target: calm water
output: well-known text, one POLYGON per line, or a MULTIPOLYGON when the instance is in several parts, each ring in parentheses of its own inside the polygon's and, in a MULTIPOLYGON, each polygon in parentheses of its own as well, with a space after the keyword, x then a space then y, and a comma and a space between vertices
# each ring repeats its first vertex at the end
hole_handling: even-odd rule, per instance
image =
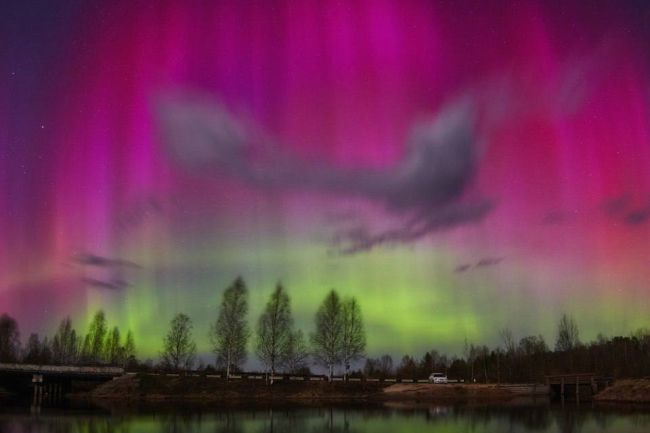
POLYGON ((0 409, 0 433, 49 432, 136 433, 143 432, 202 432, 309 433, 332 432, 382 433, 413 432, 472 432, 476 433, 489 432, 590 432, 645 433, 650 432, 650 412, 642 410, 595 409, 588 405, 559 407, 550 405, 477 408, 435 406, 412 408, 395 407, 342 409, 338 408, 275 410, 179 411, 126 413, 118 410, 66 410, 42 409, 40 413, 31 413, 29 409, 0 409))

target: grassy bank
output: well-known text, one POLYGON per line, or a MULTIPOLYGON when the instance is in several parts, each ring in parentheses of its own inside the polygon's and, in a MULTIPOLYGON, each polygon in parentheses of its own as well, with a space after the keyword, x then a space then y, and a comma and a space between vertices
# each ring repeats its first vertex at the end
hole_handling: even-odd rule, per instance
POLYGON ((201 377, 185 376, 166 376, 136 375, 122 377, 101 385, 90 394, 93 399, 118 400, 128 399, 153 402, 158 401, 185 401, 227 403, 244 403, 249 401, 264 402, 278 400, 282 401, 319 400, 337 401, 346 400, 370 400, 382 393, 382 386, 374 383, 333 383, 301 381, 278 381, 272 386, 266 385, 263 381, 241 380, 226 381, 201 377))
POLYGON ((301 403, 374 403, 386 401, 459 402, 486 402, 505 401, 513 398, 514 394, 505 389, 492 386, 468 384, 464 385, 402 384, 385 385, 375 382, 338 382, 330 383, 319 381, 279 381, 271 386, 266 385, 263 381, 237 380, 229 382, 201 377, 184 377, 140 375, 122 377, 106 383, 96 388, 92 393, 78 397, 109 401, 138 401, 151 403, 176 402, 230 404, 301 403))
POLYGON ((643 379, 638 379, 618 380, 611 386, 605 389, 596 395, 594 399, 601 402, 616 403, 627 403, 650 404, 650 379, 647 378, 643 379))
POLYGON ((407 400, 414 401, 455 402, 497 402, 510 400, 515 396, 512 392, 504 388, 499 388, 495 385, 471 384, 449 384, 445 385, 423 384, 402 384, 400 383, 384 388, 383 393, 383 399, 391 401, 403 401, 407 400))

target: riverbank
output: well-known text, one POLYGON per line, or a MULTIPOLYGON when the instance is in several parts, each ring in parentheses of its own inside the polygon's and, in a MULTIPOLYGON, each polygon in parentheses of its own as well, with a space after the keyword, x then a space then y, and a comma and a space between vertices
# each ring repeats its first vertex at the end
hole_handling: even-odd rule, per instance
POLYGON ((516 394, 505 388, 500 388, 495 385, 469 384, 428 384, 420 383, 412 384, 408 383, 404 384, 400 383, 388 386, 383 389, 382 398, 386 401, 406 401, 439 402, 498 402, 507 401, 517 396, 516 394))
POLYGON ((594 398, 595 401, 609 403, 625 403, 646 404, 650 404, 650 378, 646 378, 642 379, 636 379, 618 380, 611 386, 598 393, 594 398))
POLYGON ((89 398, 97 401, 138 401, 150 403, 178 402, 195 403, 211 403, 231 405, 246 404, 250 402, 263 404, 273 402, 311 401, 342 402, 361 402, 375 400, 382 392, 383 386, 376 383, 348 383, 340 382, 334 383, 302 381, 276 381, 271 387, 263 381, 241 380, 224 381, 220 379, 190 376, 158 376, 141 374, 124 376, 102 384, 89 393, 73 396, 77 398, 89 398))
POLYGON ((502 402, 517 397, 517 393, 491 385, 465 384, 439 384, 413 383, 383 384, 376 382, 339 382, 329 383, 322 381, 277 381, 271 387, 260 381, 237 380, 228 382, 218 379, 211 379, 203 377, 155 376, 145 374, 120 377, 101 385, 89 393, 76 395, 75 398, 98 401, 158 403, 174 402, 233 405, 279 403, 297 403, 301 404, 324 403, 379 403, 389 401, 439 402, 443 403, 502 402))

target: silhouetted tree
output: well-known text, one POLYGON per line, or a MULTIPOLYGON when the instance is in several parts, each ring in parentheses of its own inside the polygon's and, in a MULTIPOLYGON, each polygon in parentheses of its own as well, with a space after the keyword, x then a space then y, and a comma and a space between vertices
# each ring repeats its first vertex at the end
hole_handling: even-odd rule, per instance
POLYGON ((259 359, 266 368, 271 374, 271 382, 277 368, 287 356, 291 339, 293 322, 291 316, 289 297, 282 285, 278 283, 258 321, 257 332, 256 352, 259 359))
POLYGON ((282 362, 284 368, 287 372, 296 374, 306 370, 309 353, 302 331, 297 330, 290 333, 287 349, 282 362))
POLYGON ((363 369, 363 374, 367 377, 373 377, 377 375, 378 371, 378 360, 371 358, 366 358, 363 369))
POLYGON ((549 350, 542 335, 537 336, 530 336, 524 337, 519 341, 518 352, 523 358, 527 360, 528 370, 526 373, 527 377, 531 380, 541 379, 542 374, 544 367, 543 362, 545 353, 549 350))
POLYGON ((107 330, 105 315, 103 311, 99 310, 94 316, 90 324, 88 332, 85 336, 82 351, 82 357, 84 361, 92 363, 99 363, 103 360, 105 351, 104 347, 107 330))
POLYGON ((470 370, 470 381, 475 383, 475 378, 474 371, 475 363, 477 356, 477 348, 472 344, 467 343, 469 342, 465 338, 464 347, 464 352, 466 361, 468 366, 470 370))
POLYGON ((343 335, 343 324, 342 305, 339 296, 333 289, 328 294, 319 308, 315 317, 315 331, 311 336, 312 349, 315 360, 328 370, 328 380, 332 378, 334 366, 341 360, 343 335))
POLYGON ((179 313, 170 321, 170 328, 164 340, 164 348, 161 356, 165 366, 174 370, 182 370, 190 369, 193 363, 196 352, 196 345, 192 337, 192 330, 193 326, 190 318, 186 314, 179 313))
POLYGON ((575 348, 580 344, 578 327, 572 316, 563 315, 558 326, 558 333, 555 347, 556 351, 569 351, 575 348))
POLYGON ((53 362, 57 364, 74 364, 77 360, 79 343, 76 332, 72 327, 71 319, 68 317, 61 321, 52 342, 53 362))
POLYGON ((125 344, 123 350, 123 364, 124 368, 130 367, 136 363, 135 348, 135 344, 133 334, 130 329, 127 333, 125 344))
POLYGON ((22 358, 22 362, 30 364, 42 364, 42 348, 38 333, 32 333, 29 337, 25 348, 24 349, 24 353, 22 358))
POLYGON ((120 345, 120 334, 119 329, 116 325, 108 334, 106 338, 105 347, 105 360, 112 365, 118 365, 122 364, 123 353, 123 349, 120 345))
POLYGON ((363 370, 363 374, 369 377, 387 377, 393 375, 393 361, 391 355, 386 354, 376 359, 371 358, 367 358, 363 370))
POLYGON ((420 377, 428 377, 435 369, 435 364, 432 356, 430 352, 426 352, 420 362, 418 368, 420 377))
POLYGON ((351 363, 363 357, 366 345, 366 339, 360 307, 356 299, 352 297, 343 301, 341 310, 342 318, 342 330, 341 353, 341 357, 344 367, 344 376, 346 380, 349 373, 351 363))
MULTIPOLYGON (((508 328, 504 328, 499 332, 502 343, 503 349, 503 361, 504 367, 507 373, 507 380, 511 382, 513 374, 512 370, 515 356, 516 346, 515 340, 512 331, 508 328)), ((499 360, 501 359, 500 352, 499 354, 499 360)))
POLYGON ((41 364, 51 364, 53 356, 50 339, 46 335, 41 342, 40 360, 41 364))
POLYGON ((214 352, 217 356, 217 365, 225 366, 226 378, 229 378, 232 367, 237 368, 246 360, 246 349, 249 333, 246 317, 248 310, 248 291, 242 278, 238 277, 224 292, 217 320, 210 333, 214 352))
POLYGON ((20 336, 17 321, 7 314, 3 314, 0 318, 0 362, 14 362, 18 360, 20 349, 20 336))
POLYGON ((384 377, 389 376, 393 374, 393 360, 391 356, 386 354, 379 358, 378 369, 380 374, 384 377))
POLYGON ((404 355, 399 366, 397 369, 397 375, 402 378, 413 379, 417 377, 417 365, 414 359, 408 355, 404 355))
POLYGON ((487 346, 483 345, 484 346, 478 346, 475 348, 476 352, 476 357, 480 362, 480 367, 482 368, 484 377, 484 382, 487 383, 489 382, 488 371, 488 365, 490 362, 490 351, 487 346))

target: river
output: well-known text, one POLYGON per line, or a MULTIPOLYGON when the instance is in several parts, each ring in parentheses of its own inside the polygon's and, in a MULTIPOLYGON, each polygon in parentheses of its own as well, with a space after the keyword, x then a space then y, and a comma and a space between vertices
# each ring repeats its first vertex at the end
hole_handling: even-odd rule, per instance
POLYGON ((568 404, 563 406, 547 403, 484 407, 426 405, 418 406, 397 405, 380 407, 264 409, 203 410, 189 409, 120 409, 74 408, 60 409, 52 408, 6 407, 0 408, 0 433, 47 433, 51 432, 86 433, 133 433, 162 432, 187 433, 218 432, 293 433, 349 432, 364 433, 434 432, 438 433, 467 432, 479 433, 528 432, 577 432, 650 433, 650 412, 646 409, 594 407, 590 404, 568 404))

